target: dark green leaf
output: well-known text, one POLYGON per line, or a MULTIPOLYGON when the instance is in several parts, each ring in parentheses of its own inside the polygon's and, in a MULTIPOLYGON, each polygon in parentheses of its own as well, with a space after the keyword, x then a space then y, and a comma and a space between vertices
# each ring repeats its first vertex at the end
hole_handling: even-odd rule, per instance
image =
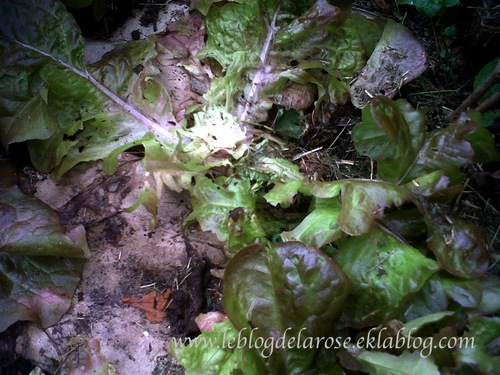
POLYGON ((500 278, 497 276, 487 276, 479 280, 482 290, 482 299, 480 304, 478 310, 485 313, 498 313, 500 310, 500 300, 497 295, 500 295, 500 278))
POLYGON ((483 125, 483 119, 480 113, 469 111, 468 114, 478 124, 478 128, 471 134, 466 138, 470 143, 474 150, 474 161, 482 163, 485 163, 493 161, 500 161, 500 154, 496 147, 494 139, 492 133, 486 129, 483 125))
POLYGON ((276 120, 274 126, 274 130, 279 136, 295 139, 299 139, 302 133, 300 126, 300 114, 294 109, 285 109, 281 108, 279 112, 276 120))

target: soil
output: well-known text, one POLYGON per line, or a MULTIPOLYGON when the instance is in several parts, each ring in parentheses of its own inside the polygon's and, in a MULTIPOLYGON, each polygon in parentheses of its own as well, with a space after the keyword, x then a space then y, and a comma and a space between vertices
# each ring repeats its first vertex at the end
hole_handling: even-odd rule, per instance
MULTIPOLYGON (((141 166, 140 159, 132 153, 123 153, 117 173, 111 176, 104 174, 98 162, 78 166, 57 182, 26 165, 21 170, 24 190, 33 194, 59 212, 63 224, 68 227, 80 224, 85 226, 92 256, 86 264, 81 283, 75 294, 71 308, 58 324, 44 330, 33 324, 21 322, 12 326, 0 336, 0 363, 9 365, 0 368, 2 374, 27 374, 37 365, 47 374, 66 373, 71 368, 80 368, 86 364, 87 356, 83 339, 98 339, 102 356, 108 359, 120 375, 183 374, 183 369, 169 354, 169 342, 172 337, 194 337, 200 332, 193 319, 202 312, 223 311, 221 279, 215 277, 217 269, 224 267, 223 245, 210 235, 195 228, 184 228, 182 222, 190 211, 189 195, 165 190, 155 226, 151 227, 151 215, 142 207, 130 213, 125 210, 134 204, 149 177, 141 166), (161 323, 150 323, 143 311, 121 302, 124 297, 141 297, 153 291, 162 293, 172 289, 166 312, 168 317, 161 323)), ((429 59, 429 68, 423 76, 402 89, 401 95, 417 106, 427 107, 431 129, 446 122, 446 115, 463 101, 471 90, 473 77, 488 62, 497 56, 493 46, 498 45, 498 14, 488 2, 461 1, 465 6, 450 9, 432 22, 409 7, 407 14, 398 13, 426 47, 429 59), (456 27, 457 34, 447 37, 443 31, 450 26, 456 27), (466 6, 478 6, 471 11, 466 6)), ((117 43, 167 31, 166 23, 189 11, 189 1, 145 2, 108 0, 108 14, 98 22, 92 19, 91 10, 74 11, 91 46, 86 50, 87 62, 95 61, 117 43)), ((307 130, 288 156, 322 147, 321 151, 312 153, 301 159, 302 172, 328 180, 346 177, 367 177, 372 171, 368 160, 358 159, 353 167, 354 152, 349 131, 360 118, 360 113, 349 107, 338 111, 327 123, 307 130)), ((480 200, 472 193, 469 198, 474 204, 482 206, 481 200, 489 201, 497 214, 500 209, 500 189, 499 164, 469 167, 470 183, 482 194, 480 200)), ((377 13, 381 11, 366 0, 355 4, 368 11, 377 13)), ((490 129, 499 143, 500 137, 500 124, 494 124, 490 129)), ((377 1, 386 7, 389 2, 377 1)), ((480 220, 491 221, 487 215, 480 220)))
MULTIPOLYGON (((182 223, 190 210, 189 196, 168 191, 164 194, 154 229, 150 225, 151 214, 142 207, 131 213, 123 211, 135 202, 147 178, 138 158, 129 154, 123 154, 117 173, 110 176, 103 173, 100 163, 79 165, 57 182, 25 166, 22 187, 59 212, 62 224, 69 228, 82 223, 86 228, 88 245, 92 250, 92 256, 85 266, 81 282, 75 294, 71 308, 58 324, 43 330, 32 324, 20 323, 10 328, 3 337, 17 337, 14 348, 18 357, 36 364, 48 373, 55 373, 63 359, 67 366, 80 367, 85 363, 86 355, 83 345, 72 347, 67 344, 76 337, 99 339, 102 355, 110 360, 120 374, 177 374, 183 371, 168 354, 170 337, 193 337, 200 333, 193 319, 201 313, 214 310, 221 311, 221 280, 211 276, 210 270, 221 266, 224 261, 222 245, 205 233, 201 234, 195 229, 184 230, 182 223), (121 302, 124 297, 140 297, 152 291, 162 292, 172 289, 165 322, 150 323, 143 312, 121 302)), ((69 367, 62 367, 59 373, 66 373, 69 367)))

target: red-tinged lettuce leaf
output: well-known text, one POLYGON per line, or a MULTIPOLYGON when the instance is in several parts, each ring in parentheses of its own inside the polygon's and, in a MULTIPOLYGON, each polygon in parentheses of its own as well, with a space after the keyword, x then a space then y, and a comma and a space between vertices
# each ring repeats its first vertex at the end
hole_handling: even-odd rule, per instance
POLYGON ((325 337, 332 333, 333 323, 342 310, 344 301, 350 290, 351 282, 336 262, 316 248, 308 247, 298 242, 288 242, 269 249, 261 245, 251 245, 242 250, 231 259, 225 271, 224 280, 224 306, 228 316, 235 327, 252 340, 266 340, 271 338, 274 350, 268 360, 268 366, 275 373, 299 373, 314 368, 314 358, 316 350, 304 350, 304 344, 316 338, 325 337), (284 343, 278 346, 280 337, 284 343))
POLYGON ((364 107, 362 113, 363 121, 355 126, 352 133, 353 142, 358 152, 377 161, 377 177, 385 181, 397 183, 402 176, 406 173, 408 168, 414 160, 424 143, 426 134, 425 112, 421 110, 415 110, 409 103, 402 99, 393 101, 384 96, 378 96, 372 99, 370 105, 364 107))
POLYGON ((15 170, 6 163, 1 163, 0 168, 0 314, 0 333, 18 320, 32 320, 44 328, 56 323, 70 306, 73 294, 79 282, 85 260, 89 255, 83 227, 78 227, 66 234, 59 223, 58 215, 42 202, 35 198, 22 193, 16 185, 15 170))
POLYGON ((498 349, 500 333, 500 317, 471 316, 469 322, 469 328, 463 338, 463 344, 454 353, 454 357, 458 364, 457 368, 464 371, 472 371, 472 373, 485 374, 492 374, 497 373, 500 365, 500 357, 498 349))
POLYGON ((340 237, 342 232, 337 221, 341 211, 341 203, 337 198, 323 199, 319 198, 315 200, 312 210, 300 224, 291 231, 283 232, 280 237, 285 241, 299 241, 309 246, 313 246, 319 248, 326 244, 334 241, 340 237))
POLYGON ((376 47, 368 61, 365 68, 363 68, 356 81, 350 88, 351 98, 352 103, 359 108, 363 107, 369 102, 372 97, 379 95, 384 95, 391 98, 398 92, 401 86, 416 78, 426 70, 426 54, 423 46, 411 32, 403 26, 391 20, 387 20, 383 33, 376 47))
POLYGON ((414 179, 406 184, 405 186, 412 194, 412 199, 417 206, 422 205, 427 205, 424 203, 420 203, 425 201, 434 203, 438 202, 446 205, 451 204, 456 197, 463 192, 463 186, 459 184, 453 185, 452 186, 450 178, 446 175, 446 171, 442 170, 438 170, 414 179))
POLYGON ((427 217, 428 235, 427 244, 429 248, 433 252, 441 267, 456 276, 463 278, 470 279, 479 277, 485 274, 488 268, 490 253, 487 236, 484 231, 472 224, 461 219, 446 217, 447 218, 431 217, 427 217))
POLYGON ((495 160, 498 156, 491 134, 482 126, 477 116, 470 117, 465 113, 455 122, 446 128, 434 130, 426 136, 424 111, 415 110, 405 100, 392 101, 385 97, 379 96, 374 98, 370 104, 363 108, 362 117, 363 121, 354 127, 352 137, 357 151, 377 161, 377 177, 384 180, 400 184, 409 182, 422 176, 441 170, 454 182, 460 179, 461 175, 458 168, 476 159, 488 161, 495 160))
POLYGON ((404 181, 409 181, 413 179, 438 170, 444 170, 446 174, 454 181, 460 179, 461 174, 458 168, 472 162, 474 155, 474 150, 471 145, 467 140, 467 137, 475 132, 479 125, 464 114, 458 120, 447 127, 443 129, 438 129, 429 133, 426 141, 416 158, 404 177, 404 181))
POLYGON ((203 230, 213 232, 222 241, 227 241, 227 250, 231 254, 265 236, 265 232, 260 223, 255 211, 256 197, 251 191, 249 180, 240 180, 235 178, 219 177, 214 180, 202 176, 191 190, 191 195, 193 210, 185 220, 185 224, 189 224, 196 220, 203 230))
POLYGON ((416 249, 403 243, 381 230, 373 227, 370 232, 358 237, 351 237, 341 244, 335 257, 351 280, 357 280, 350 295, 345 302, 349 308, 344 311, 341 319, 342 325, 351 327, 360 328, 377 325, 395 315, 408 299, 417 293, 431 275, 437 271, 438 267, 436 262, 424 256, 416 249))
POLYGON ((232 324, 229 320, 221 323, 217 323, 213 325, 213 330, 204 332, 199 336, 192 340, 182 340, 172 339, 170 342, 170 352, 173 356, 185 369, 185 375, 207 374, 214 375, 229 375, 237 373, 248 375, 257 375, 266 373, 261 359, 257 350, 252 350, 248 348, 248 342, 232 324))
POLYGON ((393 355, 385 352, 375 351, 370 351, 360 348, 352 347, 351 349, 338 353, 343 366, 353 371, 360 371, 374 375, 417 375, 422 374, 437 375, 441 374, 438 368, 431 358, 425 358, 420 355, 418 351, 411 353, 406 351, 399 356, 393 355))

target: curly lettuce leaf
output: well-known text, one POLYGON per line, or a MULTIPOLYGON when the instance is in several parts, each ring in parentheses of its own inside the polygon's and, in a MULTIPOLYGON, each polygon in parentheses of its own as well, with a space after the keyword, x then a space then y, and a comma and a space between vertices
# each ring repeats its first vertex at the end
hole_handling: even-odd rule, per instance
POLYGON ((363 67, 381 33, 381 29, 378 22, 366 19, 358 15, 352 15, 324 0, 296 2, 286 1, 253 1, 233 2, 208 8, 203 4, 203 11, 208 11, 205 21, 208 37, 206 48, 199 52, 197 57, 201 59, 213 58, 223 67, 223 76, 215 79, 210 90, 205 96, 210 104, 223 105, 229 110, 237 109, 238 116, 247 121, 264 121, 267 117, 267 112, 274 104, 301 110, 309 107, 318 93, 317 105, 327 98, 336 103, 344 103, 348 98, 348 87, 341 79, 345 77, 351 77, 363 67))
POLYGON ((191 194, 193 210, 185 220, 186 225, 196 220, 204 231, 210 231, 217 235, 218 239, 222 241, 227 241, 227 246, 230 253, 237 251, 258 239, 264 238, 266 234, 255 211, 256 201, 256 195, 252 193, 249 181, 222 177, 212 180, 206 177, 199 178, 196 184, 191 190, 191 194))

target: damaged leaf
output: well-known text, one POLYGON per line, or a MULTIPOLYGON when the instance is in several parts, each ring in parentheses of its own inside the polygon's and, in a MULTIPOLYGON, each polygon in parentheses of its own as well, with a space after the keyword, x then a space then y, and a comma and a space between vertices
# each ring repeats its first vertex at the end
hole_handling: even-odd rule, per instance
POLYGON ((368 61, 355 82, 350 88, 351 100, 354 105, 359 108, 364 107, 372 97, 379 95, 384 95, 390 98, 394 97, 402 85, 406 84, 420 75, 426 70, 426 57, 423 45, 405 28, 401 25, 391 20, 387 20, 383 33, 376 47, 368 61))
POLYGON ((381 34, 380 23, 354 14, 350 14, 324 0, 298 2, 286 1, 280 2, 274 1, 264 2, 254 0, 243 2, 231 2, 218 6, 210 6, 212 2, 200 2, 196 4, 206 16, 205 21, 208 38, 206 47, 196 55, 201 59, 213 58, 222 66, 223 76, 216 78, 205 97, 210 104, 223 105, 230 110, 237 109, 238 117, 245 121, 259 122, 267 119, 267 112, 274 104, 301 111, 310 107, 317 95, 316 106, 327 98, 335 103, 345 103, 348 98, 348 87, 341 77, 351 77, 361 70, 381 34))
POLYGON ((197 183, 191 192, 193 209, 191 213, 185 220, 185 226, 196 219, 203 230, 212 231, 222 241, 228 241, 228 247, 232 252, 236 251, 260 238, 265 237, 265 233, 255 212, 256 196, 251 193, 251 188, 248 180, 241 180, 222 177, 218 177, 213 181, 203 176, 197 183))
POLYGON ((161 323, 166 316, 167 316, 166 309, 171 293, 171 289, 167 289, 166 291, 162 293, 155 291, 153 291, 143 296, 139 299, 135 297, 126 297, 122 298, 122 302, 126 303, 146 313, 146 318, 152 323, 161 323))

